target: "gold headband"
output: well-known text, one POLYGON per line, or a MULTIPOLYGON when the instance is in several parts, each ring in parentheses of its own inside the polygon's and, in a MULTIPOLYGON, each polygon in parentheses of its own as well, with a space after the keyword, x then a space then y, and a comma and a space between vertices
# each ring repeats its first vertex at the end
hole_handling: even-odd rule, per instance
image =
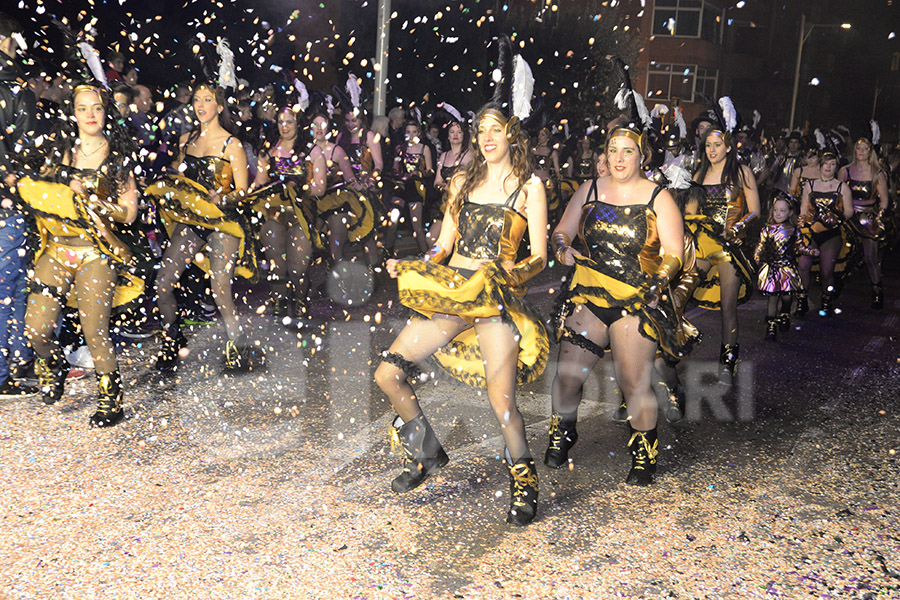
POLYGON ((506 139, 510 144, 514 144, 519 138, 521 130, 521 122, 517 116, 508 117, 499 110, 492 108, 488 108, 481 112, 475 122, 476 132, 478 123, 487 117, 492 117, 504 126, 506 139))
POLYGON ((610 140, 616 137, 625 137, 635 142, 640 150, 643 151, 644 133, 639 133, 628 128, 621 127, 613 130, 609 137, 610 140))
POLYGON ((77 94, 84 91, 92 91, 98 94, 102 97, 104 90, 98 86, 90 84, 80 84, 74 88, 73 93, 73 97, 77 94))
POLYGON ((707 132, 707 137, 714 135, 721 138, 725 143, 730 145, 731 141, 731 133, 720 128, 712 128, 707 132))

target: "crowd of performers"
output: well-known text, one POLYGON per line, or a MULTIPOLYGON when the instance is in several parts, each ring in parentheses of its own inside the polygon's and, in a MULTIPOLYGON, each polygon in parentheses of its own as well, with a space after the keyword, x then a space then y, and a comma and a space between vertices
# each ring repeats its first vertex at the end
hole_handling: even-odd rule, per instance
MULTIPOLYGON (((689 133, 678 110, 647 113, 623 69, 618 118, 566 140, 551 128, 528 122, 529 106, 512 92, 531 87, 514 83, 512 46, 500 39, 500 78, 491 101, 467 117, 447 104, 428 120, 399 108, 370 124, 355 77, 333 95, 307 93, 302 85, 255 97, 257 115, 235 120, 251 97, 210 78, 199 78, 162 121, 128 119, 117 104, 135 96, 95 72, 76 82, 56 110, 39 115, 45 134, 4 141, 4 215, 32 235, 18 243, 28 250, 27 303, 22 321, 30 348, 13 348, 11 331, 4 352, 3 395, 34 392, 16 375, 32 350, 40 396, 49 405, 61 399, 69 368, 57 335, 64 308, 74 308, 98 378, 98 402, 89 424, 106 428, 123 420, 123 383, 110 333, 112 319, 157 321, 160 332, 155 368, 168 374, 177 369, 188 343, 181 322, 183 298, 203 291, 186 283, 194 269, 203 271, 226 332, 223 354, 226 373, 264 368, 265 354, 236 309, 232 285, 237 276, 268 286, 268 312, 290 324, 309 318, 309 266, 318 254, 334 265, 356 259, 396 280, 400 302, 414 314, 376 366, 375 379, 396 412, 391 438, 403 451, 403 469, 390 486, 396 493, 412 490, 449 461, 420 405, 414 386, 422 363, 430 357, 451 377, 486 390, 505 444, 510 481, 509 524, 526 525, 537 512, 538 475, 516 402, 516 388, 543 375, 553 335, 558 345, 545 464, 557 469, 570 463, 583 387, 597 361, 610 351, 622 402, 615 416, 630 427, 628 484, 651 484, 658 452, 656 381, 669 388, 666 419, 680 420, 686 399, 675 368, 701 339, 684 314, 689 301, 721 312, 720 383, 733 385, 739 357, 738 305, 756 288, 767 297, 766 338, 788 330, 791 315, 806 316, 813 281, 822 281, 818 314, 832 318, 847 270, 864 263, 872 284, 872 309, 884 306, 879 258, 896 234, 888 190, 897 188, 896 154, 890 168, 877 157, 877 138, 833 130, 808 137, 795 133, 765 141, 752 125, 742 126, 727 97, 693 122, 689 133), (553 315, 538 316, 524 299, 527 282, 553 261, 568 267, 553 315), (410 230, 419 253, 401 258, 394 252, 398 226, 410 230)), ((17 23, 1 17, 0 38, 4 72, 16 70, 17 23)), ((10 324, 17 322, 14 293, 4 305, 10 324)), ((14 105, 28 116, 27 96, 14 105)))

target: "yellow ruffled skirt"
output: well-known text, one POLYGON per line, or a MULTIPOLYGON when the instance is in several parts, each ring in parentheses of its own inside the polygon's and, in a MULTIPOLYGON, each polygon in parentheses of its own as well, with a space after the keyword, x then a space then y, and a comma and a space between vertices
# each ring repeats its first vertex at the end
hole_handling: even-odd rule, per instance
MULTIPOLYGON (((500 317, 516 329, 518 342, 517 380, 520 385, 533 381, 542 374, 546 366, 550 344, 544 326, 520 296, 505 284, 501 266, 497 262, 486 263, 469 278, 443 265, 421 260, 405 260, 397 263, 399 299, 405 306, 428 318, 437 313, 459 316, 471 324, 480 318, 500 317)), ((440 367, 455 379, 476 387, 486 388, 485 368, 475 329, 470 327, 455 337, 450 343, 436 352, 434 356, 440 367)))
POLYGON ((704 215, 688 215, 684 216, 685 226, 694 239, 697 250, 696 258, 710 261, 711 267, 694 291, 693 298, 703 308, 717 310, 721 309, 721 288, 718 273, 718 265, 728 261, 733 265, 739 280, 738 304, 749 301, 754 283, 752 274, 754 270, 745 255, 738 246, 725 242, 717 232, 719 225, 704 215))

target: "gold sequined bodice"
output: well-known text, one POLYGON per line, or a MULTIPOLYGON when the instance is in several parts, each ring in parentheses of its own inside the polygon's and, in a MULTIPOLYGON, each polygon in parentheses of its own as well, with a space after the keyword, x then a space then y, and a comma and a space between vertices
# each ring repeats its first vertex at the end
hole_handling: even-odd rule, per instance
POLYGON ((850 189, 853 201, 854 210, 858 212, 864 209, 874 206, 875 201, 874 194, 875 185, 873 180, 854 180, 850 174, 848 168, 848 178, 847 183, 850 189))
POLYGON ((843 198, 841 192, 841 183, 834 191, 818 191, 813 189, 814 181, 811 185, 809 196, 810 209, 813 214, 814 221, 821 223, 830 222, 836 216, 840 217, 843 212, 843 198))
POLYGON ((270 177, 273 179, 279 179, 285 181, 289 180, 294 182, 301 186, 307 182, 308 172, 307 158, 303 155, 292 155, 290 156, 273 156, 270 165, 270 177))
POLYGON ((705 193, 705 199, 700 205, 699 212, 713 221, 720 227, 720 235, 746 215, 746 206, 742 192, 737 193, 723 183, 704 185, 705 193))
POLYGON ((514 261, 521 241, 527 227, 527 219, 513 207, 520 190, 516 190, 504 204, 479 204, 465 201, 460 211, 458 219, 458 238, 456 244, 456 252, 461 256, 477 260, 495 260, 514 261))
POLYGON ((606 203, 597 198, 596 187, 592 187, 588 196, 590 200, 583 205, 578 234, 589 257, 596 262, 598 269, 605 274, 630 285, 637 286, 643 282, 645 272, 654 272, 659 263, 660 243, 656 223, 656 214, 653 207, 656 195, 663 188, 657 188, 648 203, 620 206, 606 203))
POLYGON ((796 248, 795 229, 792 227, 787 227, 783 224, 770 224, 766 226, 762 236, 768 246, 767 251, 767 263, 774 266, 779 266, 792 265, 796 260, 796 248))
POLYGON ((184 158, 185 168, 183 175, 199 183, 209 190, 222 190, 218 193, 225 194, 233 192, 233 174, 231 162, 223 157, 210 156, 198 157, 187 154, 184 158))

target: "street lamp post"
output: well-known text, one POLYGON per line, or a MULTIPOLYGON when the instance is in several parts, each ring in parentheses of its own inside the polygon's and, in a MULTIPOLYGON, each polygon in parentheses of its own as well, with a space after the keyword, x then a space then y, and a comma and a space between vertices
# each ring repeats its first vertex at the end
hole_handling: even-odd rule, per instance
POLYGON ((818 27, 828 28, 829 27, 839 27, 842 29, 851 29, 850 23, 834 24, 810 24, 807 26, 805 13, 801 13, 800 34, 798 41, 797 54, 795 68, 789 125, 789 129, 793 131, 796 111, 796 107, 799 85, 800 71, 803 47, 813 30, 818 27))

